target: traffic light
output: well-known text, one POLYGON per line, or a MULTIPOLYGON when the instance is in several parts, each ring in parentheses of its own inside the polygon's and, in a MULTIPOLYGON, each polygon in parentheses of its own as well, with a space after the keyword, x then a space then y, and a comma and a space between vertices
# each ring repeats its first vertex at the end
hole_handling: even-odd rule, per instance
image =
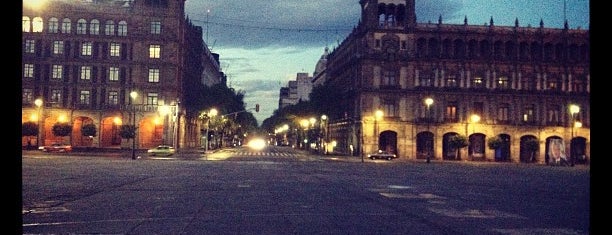
POLYGON ((256 104, 255 109, 256 112, 259 112, 259 104, 256 104))

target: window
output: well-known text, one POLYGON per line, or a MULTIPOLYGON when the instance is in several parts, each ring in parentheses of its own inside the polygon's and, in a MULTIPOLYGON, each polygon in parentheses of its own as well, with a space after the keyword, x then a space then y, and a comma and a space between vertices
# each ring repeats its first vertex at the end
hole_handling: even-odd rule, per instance
POLYGON ((537 83, 535 79, 536 78, 530 77, 524 77, 522 80, 522 89, 525 90, 533 90, 533 91, 537 90, 537 83))
POLYGON ((24 88, 22 91, 22 103, 25 104, 29 104, 33 103, 33 91, 32 89, 24 88))
POLYGON ((118 24, 118 35, 121 36, 127 36, 128 29, 127 28, 127 22, 125 21, 120 21, 118 24))
POLYGON ((34 76, 34 64, 24 64, 23 77, 26 78, 33 78, 34 76))
POLYGON ((86 34, 87 32, 87 23, 85 19, 79 19, 77 22, 77 34, 86 34))
POLYGON ((381 40, 380 39, 376 39, 375 44, 375 48, 380 48, 381 46, 381 40))
POLYGON ((473 114, 477 114, 477 115, 481 116, 481 120, 483 118, 484 110, 484 103, 482 102, 474 102, 473 107, 473 114))
POLYGON ((388 70, 383 72, 383 76, 382 85, 385 86, 395 86, 396 84, 396 76, 395 71, 388 70))
POLYGON ((509 109, 510 105, 505 103, 500 105, 498 108, 497 115, 497 120, 501 122, 508 122, 509 120, 509 109))
POLYGON ((84 105, 89 105, 90 103, 90 91, 88 90, 82 90, 81 92, 80 90, 79 100, 79 104, 84 105))
POLYGON ((24 52, 27 53, 35 53, 35 40, 30 39, 26 39, 25 44, 24 52))
POLYGON ((49 28, 48 32, 51 33, 58 33, 59 29, 59 22, 57 18, 50 18, 48 28, 49 28))
POLYGON ((105 35, 114 35, 114 22, 112 20, 108 20, 107 22, 106 20, 105 29, 105 35))
POLYGON ((22 32, 30 32, 31 24, 30 18, 25 16, 23 16, 22 19, 22 32))
POLYGON ((547 89, 550 90, 554 90, 552 91, 558 90, 556 91, 561 90, 561 81, 558 79, 553 78, 549 78, 548 80, 547 78, 547 89))
POLYGON ((42 32, 43 30, 43 25, 44 25, 43 21, 41 17, 35 17, 32 22, 32 32, 42 32))
POLYGON ((407 50, 407 42, 404 40, 402 40, 401 43, 401 48, 400 46, 401 50, 407 50))
POLYGON ((397 112, 395 102, 394 100, 383 100, 382 107, 384 114, 384 116, 389 117, 395 117, 397 116, 397 112))
POLYGON ((83 42, 81 46, 81 55, 84 56, 91 56, 92 54, 92 50, 93 46, 92 42, 83 42))
POLYGON ((116 57, 120 56, 120 52, 121 46, 119 43, 112 42, 111 44, 110 42, 110 49, 109 53, 111 57, 116 57))
POLYGON ((159 21, 155 21, 151 22, 151 34, 157 34, 157 35, 161 34, 161 22, 159 21))
POLYGON ((484 81, 482 77, 474 77, 473 79, 472 77, 471 83, 471 87, 478 88, 484 88, 485 86, 485 85, 484 81))
POLYGON ((52 49, 52 53, 55 55, 59 55, 63 54, 64 48, 64 42, 62 41, 54 41, 53 44, 52 49))
POLYGON ((118 105, 118 99, 119 101, 118 96, 119 96, 117 91, 110 91, 108 94, 108 104, 111 105, 118 105))
POLYGON ((451 102, 446 106, 445 113, 445 120, 447 121, 456 122, 458 121, 457 110, 457 105, 455 102, 451 102))
POLYGON ((584 78, 578 78, 574 80, 572 84, 572 91, 575 92, 586 92, 586 79, 584 78))
POLYGON ((109 81, 119 81, 119 71, 120 71, 118 67, 110 67, 109 70, 109 81))
POLYGON ((64 20, 63 18, 61 32, 65 34, 70 34, 71 32, 71 23, 70 19, 66 18, 64 20))
POLYGON ((52 74, 51 78, 55 80, 61 80, 63 77, 63 67, 60 65, 53 65, 52 68, 52 74))
POLYGON ((158 93, 148 93, 147 96, 146 104, 149 105, 158 105, 158 93))
POLYGON ((429 87, 433 87, 433 78, 432 74, 426 74, 424 73, 419 75, 419 82, 420 86, 429 87))
POLYGON ((91 66, 82 66, 80 69, 80 79, 83 80, 91 80, 92 68, 91 66))
POLYGON ((449 87, 458 87, 458 84, 457 79, 455 75, 449 75, 446 79, 446 86, 449 87))
POLYGON ((524 121, 522 122, 530 123, 535 121, 534 117, 535 111, 534 106, 532 105, 527 105, 529 106, 525 107, 522 119, 524 121))
POLYGON ((158 69, 149 69, 148 80, 148 82, 154 83, 158 83, 160 78, 160 70, 158 69))
POLYGON ((149 52, 149 57, 152 58, 160 58, 161 45, 150 45, 149 52))
POLYGON ((60 89, 52 89, 51 92, 51 98, 50 102, 53 103, 61 103, 62 93, 60 89))
POLYGON ((509 89, 510 87, 510 85, 508 77, 504 76, 502 76, 497 79, 497 88, 502 89, 509 89))
POLYGON ((99 21, 96 19, 92 19, 90 23, 90 34, 93 35, 99 35, 100 25, 99 21))
POLYGON ((552 105, 547 111, 547 123, 550 124, 558 124, 560 123, 560 119, 561 107, 557 105, 552 105))

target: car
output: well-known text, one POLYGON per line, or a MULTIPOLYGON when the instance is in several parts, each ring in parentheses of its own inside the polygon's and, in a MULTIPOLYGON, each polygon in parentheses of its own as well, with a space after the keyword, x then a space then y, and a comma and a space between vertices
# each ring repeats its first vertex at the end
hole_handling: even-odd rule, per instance
POLYGON ((71 145, 67 145, 60 143, 54 143, 48 146, 39 146, 39 148, 38 149, 44 152, 70 152, 72 151, 72 147, 71 145))
POLYGON ((397 155, 393 153, 384 151, 383 150, 379 150, 375 153, 368 154, 368 158, 373 159, 371 160, 378 159, 382 159, 391 160, 397 158, 397 155))
POLYGON ((147 150, 147 154, 150 156, 170 156, 174 154, 175 153, 175 149, 171 146, 167 145, 159 145, 159 146, 147 150))

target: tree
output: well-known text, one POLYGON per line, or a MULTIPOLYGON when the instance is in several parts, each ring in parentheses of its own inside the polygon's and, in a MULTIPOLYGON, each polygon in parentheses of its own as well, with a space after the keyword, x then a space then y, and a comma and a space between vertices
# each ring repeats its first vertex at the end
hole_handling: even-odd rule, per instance
POLYGON ((65 137, 70 135, 72 131, 72 125, 68 123, 61 123, 57 122, 59 123, 55 123, 52 128, 52 131, 55 136, 65 137))
POLYGON ((453 149, 457 151, 457 160, 461 160, 460 149, 468 146, 468 142, 466 137, 458 134, 451 137, 450 136, 449 142, 449 146, 453 149))
POLYGON ((495 137, 489 137, 487 140, 487 144, 490 149, 494 149, 495 150, 503 146, 503 140, 497 136, 493 136, 495 137))
POLYGON ((530 162, 534 162, 536 160, 535 157, 536 152, 539 150, 539 142, 537 139, 533 138, 528 138, 530 139, 525 139, 522 144, 522 147, 530 154, 530 158, 529 160, 530 162))
POLYGON ((39 125, 34 122, 30 122, 24 122, 22 125, 22 136, 37 136, 39 131, 38 126, 39 125))
POLYGON ((95 124, 86 124, 81 127, 81 132, 83 136, 90 136, 95 137, 97 133, 96 127, 95 124))
POLYGON ((119 134, 122 138, 127 139, 131 139, 135 138, 136 132, 136 128, 134 125, 130 125, 124 124, 120 126, 119 134))

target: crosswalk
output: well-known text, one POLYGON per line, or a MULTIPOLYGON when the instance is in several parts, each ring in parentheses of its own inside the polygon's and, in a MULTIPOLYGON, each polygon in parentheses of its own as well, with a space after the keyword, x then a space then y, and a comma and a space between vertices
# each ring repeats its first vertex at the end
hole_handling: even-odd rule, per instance
POLYGON ((239 151, 234 153, 231 155, 238 156, 257 156, 276 157, 303 157, 306 155, 298 153, 282 152, 266 152, 246 151, 239 151))

